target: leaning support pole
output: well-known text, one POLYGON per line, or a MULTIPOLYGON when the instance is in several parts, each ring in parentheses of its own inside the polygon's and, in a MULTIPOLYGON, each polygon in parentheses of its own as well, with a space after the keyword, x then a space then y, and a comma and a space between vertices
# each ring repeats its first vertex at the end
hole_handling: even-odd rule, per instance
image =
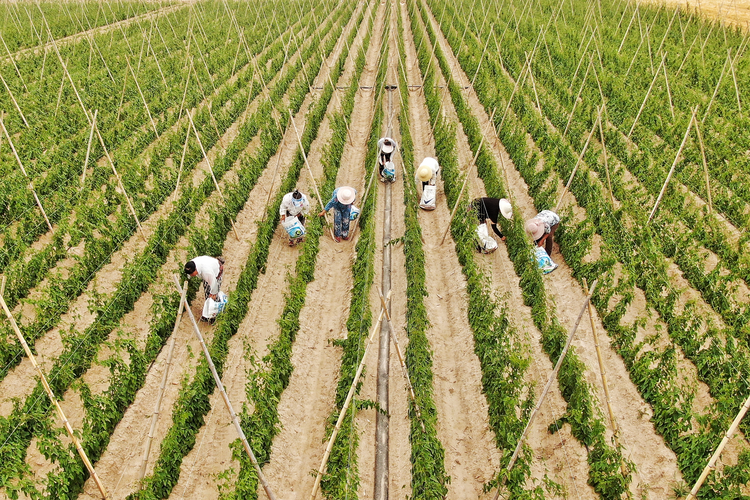
POLYGON ((741 421, 750 408, 750 396, 749 396, 742 407, 728 430, 699 478, 689 494, 686 498, 686 500, 691 500, 697 497, 697 493, 710 472, 715 468, 715 464, 724 448, 733 435, 736 431, 741 421))
MULTIPOLYGON (((203 145, 196 127, 193 120, 191 111, 187 113, 189 119, 190 125, 193 130, 208 167, 218 193, 220 197, 226 206, 226 201, 224 197, 214 173, 211 162, 203 145)), ((237 240, 240 241, 240 237, 239 236, 233 220, 230 217, 230 222, 237 240)))
POLYGON ((504 475, 493 500, 497 500, 500 495, 502 487, 507 479, 508 475, 517 459, 527 433, 535 419, 544 400, 552 384, 556 378, 562 363, 571 345, 580 322, 584 313, 587 309, 588 304, 596 288, 598 280, 595 280, 591 289, 585 299, 578 316, 570 332, 566 343, 553 370, 550 375, 537 404, 533 411, 519 440, 512 456, 505 470, 506 474, 504 475))
MULTIPOLYGON (((589 300, 587 306, 596 351, 605 398, 616 447, 620 447, 619 433, 619 429, 612 409, 608 386, 605 366, 601 352, 598 333, 595 322, 593 308, 589 300)), ((584 292, 588 294, 588 287, 585 277, 583 281, 584 287, 584 292)))
POLYGON ((2 114, 0 114, 0 124, 12 151, 20 167, 23 174, 29 182, 29 187, 40 210, 47 224, 50 231, 54 231, 51 224, 33 186, 33 184, 27 173, 19 156, 15 148, 11 138, 4 124, 2 114))
MULTIPOLYGON (((423 432, 426 431, 419 407, 416 398, 415 392, 409 376, 408 371, 405 365, 405 362, 396 333, 390 328, 390 335, 396 349, 400 365, 405 379, 407 383, 412 401, 414 405, 416 415, 421 425, 423 432)), ((390 322, 390 314, 387 309, 385 299, 378 288, 378 292, 381 303, 386 316, 386 321, 390 322)))
POLYGON ((152 417, 151 426, 144 449, 139 476, 139 481, 144 478, 152 441, 156 430, 162 401, 169 373, 172 363, 175 345, 175 340, 178 327, 183 313, 188 282, 186 279, 182 288, 179 306, 171 337, 165 366, 154 411, 152 417))
POLYGON ((49 384, 45 375, 41 368, 37 363, 35 358, 23 336, 1 293, 0 295, 0 303, 27 356, 38 373, 41 382, 46 393, 57 412, 69 436, 90 475, 93 479, 102 496, 106 500, 110 499, 107 492, 74 432, 72 427, 61 407, 49 384))
MULTIPOLYGON (((243 431, 238 418, 227 395, 220 377, 217 372, 206 344, 190 307, 186 308, 191 321, 196 335, 200 343, 208 365, 212 373, 215 383, 230 414, 232 422, 236 429, 243 444, 245 450, 249 456, 258 476, 260 482, 270 500, 275 500, 276 497, 268 484, 264 475, 243 431)), ((174 284, 177 288, 179 293, 184 297, 184 293, 179 283, 179 279, 177 275, 173 275, 174 284)))
POLYGON ((555 212, 557 212, 562 203, 567 192, 571 184, 579 166, 584 156, 589 144, 592 137, 599 124, 602 115, 603 105, 599 109, 598 115, 592 128, 589 134, 582 150, 579 156, 575 166, 565 187, 555 208, 555 212))
POLYGON ((119 186, 122 191, 132 215, 135 220, 141 236, 145 243, 148 241, 144 233, 136 212, 131 202, 120 176, 117 171, 113 161, 104 142, 103 138, 97 125, 93 124, 95 130, 100 143, 110 164, 119 186))
MULTIPOLYGON (((478 148, 472 161, 467 169, 466 177, 463 183, 450 217, 448 223, 441 240, 441 245, 444 243, 457 210, 463 193, 469 178, 471 166, 475 164, 484 142, 486 134, 483 134, 478 148)), ((494 128, 493 124, 493 120, 497 107, 494 107, 489 119, 489 125, 494 128)))
POLYGON ((698 123, 697 119, 694 115, 693 120, 696 129, 696 133, 698 138, 701 151, 703 167, 704 167, 704 173, 706 182, 706 186, 708 206, 709 213, 713 212, 712 211, 712 198, 710 186, 710 181, 703 140, 698 123))
MULTIPOLYGON (((314 500, 317 494, 321 479, 331 452, 334 443, 347 412, 357 386, 360 377, 365 365, 365 361, 367 357, 367 351, 373 341, 375 332, 378 330, 385 313, 386 307, 382 307, 378 318, 371 331, 363 354, 346 399, 339 414, 337 422, 334 428, 325 451, 320 465, 316 473, 316 477, 312 491, 310 496, 310 500, 314 500)), ((391 294, 389 290, 385 303, 387 305, 391 294)))
POLYGON ((88 164, 90 156, 91 148, 93 141, 94 132, 97 120, 98 110, 99 109, 95 110, 89 138, 85 160, 83 166, 83 170, 81 178, 81 188, 85 185, 85 181, 88 164))
POLYGON ((27 121, 10 88, 7 84, 1 73, 0 74, 0 80, 3 84, 6 90, 10 96, 13 103, 15 107, 22 119, 22 120, 27 128, 31 128, 30 127, 27 121))
MULTIPOLYGON (((304 161, 309 173, 312 182, 321 207, 324 207, 325 205, 319 191, 311 168, 308 161, 301 139, 301 137, 296 126, 291 110, 289 112, 290 120, 293 126, 295 133, 304 161)), ((330 231, 331 236, 335 242, 335 237, 332 227, 330 231)), ((326 212, 325 217, 326 224, 328 222, 328 218, 326 212)))
POLYGON ((144 105, 153 130, 154 130, 156 137, 159 138, 159 134, 156 126, 150 111, 150 109, 142 91, 140 86, 136 75, 127 57, 126 58, 127 65, 133 78, 144 105))
MULTIPOLYGON (((627 135, 628 140, 632 134, 635 127, 644 108, 652 90, 655 83, 659 75, 659 69, 662 69, 658 68, 654 73, 654 77, 650 85, 643 102, 627 135)), ((664 64, 666 57, 666 52, 663 56, 660 66, 664 64)))
POLYGON ((688 138, 693 122, 696 121, 697 105, 692 112, 691 118, 679 149, 676 154, 674 160, 667 177, 647 221, 647 225, 651 221, 666 190, 668 184, 670 180, 685 144, 688 138))

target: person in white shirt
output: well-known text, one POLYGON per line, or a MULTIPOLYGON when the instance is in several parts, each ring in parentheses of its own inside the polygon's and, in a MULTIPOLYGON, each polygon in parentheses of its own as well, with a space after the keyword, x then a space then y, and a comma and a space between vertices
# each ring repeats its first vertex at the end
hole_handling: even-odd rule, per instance
MULTIPOLYGON (((283 224, 287 217, 292 217, 296 216, 301 224, 304 226, 305 220, 305 216, 308 212, 310 208, 310 204, 306 196, 296 189, 294 191, 284 195, 279 209, 280 219, 283 224)), ((291 247, 303 239, 302 237, 298 238, 294 238, 290 237, 289 244, 291 247)))
POLYGON ((380 178, 382 182, 384 179, 383 171, 386 163, 391 161, 391 157, 394 151, 398 150, 398 145, 396 141, 389 137, 383 137, 378 142, 378 162, 380 178))
POLYGON ((206 299, 210 297, 214 300, 217 300, 223 275, 224 265, 224 261, 223 257, 216 258, 208 256, 199 256, 186 263, 184 267, 184 272, 191 277, 200 276, 203 281, 203 285, 206 299))
POLYGON ((426 157, 420 164, 415 173, 415 179, 421 183, 422 189, 427 185, 436 185, 438 175, 440 167, 438 161, 434 158, 430 157, 426 157))
POLYGON ((527 222, 525 226, 526 231, 532 238, 537 246, 542 247, 544 244, 547 255, 551 256, 553 247, 554 234, 560 223, 560 219, 559 215, 552 211, 548 210, 543 210, 527 222))

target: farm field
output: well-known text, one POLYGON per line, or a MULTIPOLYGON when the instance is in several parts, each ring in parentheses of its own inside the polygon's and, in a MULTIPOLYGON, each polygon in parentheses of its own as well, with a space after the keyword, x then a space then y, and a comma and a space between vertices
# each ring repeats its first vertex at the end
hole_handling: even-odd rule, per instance
POLYGON ((0 2, 0 279, 0 499, 369 498, 679 499, 750 498, 750 417, 740 418, 750 405, 750 72, 748 19, 742 3, 673 4, 660 2, 355 0, 0 2), (215 323, 199 322, 204 302, 200 277, 185 281, 184 263, 200 254, 225 257, 222 287, 230 299, 215 323), (470 202, 477 197, 507 198, 514 217, 498 221, 504 237, 492 254, 478 252, 470 202), (562 216, 551 257, 559 267, 548 275, 538 270, 524 223, 546 208, 562 216), (360 212, 348 240, 334 241, 332 215, 317 216, 338 186, 354 187, 360 212), (278 215, 283 196, 297 188, 311 199, 304 242, 291 247, 278 215), (426 156, 440 163, 435 211, 421 210, 416 170, 426 156), (395 182, 380 182, 377 175, 378 139, 388 136, 397 142, 395 182), (719 445, 722 449, 705 478, 701 474, 719 445))

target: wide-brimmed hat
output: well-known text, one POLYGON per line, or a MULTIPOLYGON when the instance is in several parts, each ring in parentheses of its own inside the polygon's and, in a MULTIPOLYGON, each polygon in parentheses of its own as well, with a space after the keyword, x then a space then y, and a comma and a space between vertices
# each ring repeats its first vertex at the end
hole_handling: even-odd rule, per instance
POLYGON ((423 164, 418 167, 417 173, 417 177, 420 181, 425 182, 429 182, 432 177, 433 173, 432 169, 427 165, 423 164))
POLYGON ((526 222, 525 228, 526 232, 530 234, 535 241, 539 239, 544 235, 545 229, 544 223, 538 219, 534 218, 526 222))
POLYGON ((503 198, 499 200, 499 208, 502 215, 507 219, 512 219, 512 205, 507 199, 503 198))
POLYGON ((337 189, 337 200, 344 205, 348 205, 354 202, 356 194, 356 192, 352 187, 344 186, 337 189))
POLYGON ((394 146, 392 142, 390 140, 386 139, 382 147, 382 151, 385 153, 390 153, 394 151, 394 146))

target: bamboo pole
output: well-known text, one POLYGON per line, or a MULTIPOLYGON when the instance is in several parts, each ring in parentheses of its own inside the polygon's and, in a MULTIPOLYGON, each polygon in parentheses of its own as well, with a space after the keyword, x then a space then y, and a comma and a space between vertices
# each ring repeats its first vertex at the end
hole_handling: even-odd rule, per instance
POLYGON ((9 50, 7 45, 4 39, 0 33, 0 38, 5 48, 9 59, 12 63, 18 76, 21 81, 24 88, 27 93, 28 89, 26 85, 23 77, 16 64, 15 59, 9 50))
POLYGON ((675 115, 674 108, 671 91, 668 78, 667 72, 666 63, 661 65, 664 73, 664 74, 670 109, 673 122, 675 119, 675 115))
POLYGON ((23 113, 10 88, 3 77, 0 71, 0 80, 3 84, 6 90, 10 96, 13 103, 15 107, 22 119, 27 128, 31 128, 30 127, 23 113))
MULTIPOLYGON (((318 189, 313 172, 311 168, 304 148, 301 139, 301 137, 296 126, 291 110, 289 110, 290 121, 291 121, 304 161, 307 168, 313 185, 321 207, 324 207, 323 199, 318 189)), ((335 240, 335 236, 332 227, 330 230, 331 237, 335 240)), ((324 216, 326 223, 328 223, 327 211, 324 216)))
POLYGON ((506 481, 509 473, 518 457, 526 435, 537 415, 551 386, 555 379, 563 361, 571 345, 578 327, 583 315, 596 288, 598 280, 595 280, 590 290, 585 299, 578 316, 570 332, 566 343, 562 351, 552 372, 551 372, 537 404, 532 413, 519 439, 513 454, 505 470, 506 474, 502 478, 502 480, 498 487, 494 500, 497 500, 506 481))
POLYGON ((568 190, 577 171, 578 167, 581 163, 591 139, 597 127, 602 115, 603 106, 604 105, 600 106, 598 114, 594 124, 589 134, 582 150, 579 156, 575 166, 555 208, 555 212, 557 212, 568 190))
POLYGON ((730 56, 728 54, 727 60, 722 68, 722 72, 721 73, 713 94, 710 100, 708 105, 707 105, 705 113, 700 123, 703 124, 708 116, 712 105, 718 92, 720 86, 727 66, 730 60, 730 56))
POLYGON ((599 119, 599 124, 600 138, 603 152, 605 169, 606 175, 610 196, 611 204, 614 210, 614 199, 610 176, 610 173, 608 165, 608 157, 605 143, 605 139, 603 131, 603 120, 599 119))
MULTIPOLYGON (((270 500, 275 500, 275 496, 272 490, 271 490, 243 431, 238 418, 234 410, 222 383, 212 359, 189 304, 186 309, 192 323, 194 331, 200 343, 208 365, 212 373, 216 386, 219 390, 229 414, 245 450, 249 456, 258 476, 260 482, 270 500)), ((174 283, 181 295, 184 293, 180 286, 178 275, 173 275, 174 283)))
POLYGON ((89 138, 88 142, 86 155, 85 160, 83 166, 83 170, 81 180, 81 189, 85 185, 85 181, 90 154, 93 141, 95 127, 97 120, 98 110, 99 109, 95 110, 89 138))
POLYGON ((136 212, 131 202, 120 176, 117 171, 113 161, 104 142, 103 138, 97 125, 94 126, 97 136, 118 182, 119 187, 122 191, 128 206, 136 222, 140 234, 145 243, 147 239, 144 233, 136 212))
MULTIPOLYGON (((193 120, 191 113, 187 113, 189 120, 191 126, 194 132, 201 150, 218 193, 223 202, 226 204, 226 201, 216 178, 209 158, 203 145, 196 127, 193 120)), ((240 237, 239 236, 233 220, 230 217, 230 222, 237 240, 240 241, 240 237)))
POLYGON ((150 430, 148 434, 146 444, 144 448, 139 475, 139 481, 144 478, 151 446, 156 429, 160 412, 161 405, 167 382, 169 373, 173 358, 177 332, 183 312, 187 290, 188 281, 185 280, 182 288, 178 310, 171 337, 166 361, 166 365, 163 372, 156 403, 152 417, 150 430))
POLYGON ((24 176, 29 183, 29 187, 38 206, 47 224, 50 231, 53 231, 52 226, 33 186, 33 184, 26 171, 14 145, 8 131, 5 126, 2 114, 0 114, 0 124, 12 151, 17 161, 24 176))
POLYGON ((181 176, 181 172, 183 168, 184 162, 185 157, 190 136, 191 128, 190 124, 188 124, 186 132, 186 137, 183 148, 180 161, 178 173, 178 177, 176 183, 175 189, 173 193, 172 200, 174 202, 176 198, 179 187, 181 176))
MULTIPOLYGON (((344 403, 341 410, 336 424, 330 437, 320 465, 316 472, 316 476, 312 491, 310 496, 310 500, 314 500, 317 494, 318 489, 334 443, 347 412, 357 386, 360 377, 364 368, 368 350, 373 341, 375 332, 378 330, 385 313, 386 307, 382 307, 378 318, 371 331, 357 370, 344 403)), ((389 291, 385 300, 386 306, 390 300, 391 291, 389 291)))
POLYGON ((80 442, 76 436, 71 425, 51 388, 43 371, 37 363, 36 359, 31 350, 11 313, 1 293, 0 296, 0 303, 14 331, 28 358, 36 370, 45 391, 55 409, 78 453, 90 475, 93 479, 103 498, 108 500, 109 496, 80 442))
MULTIPOLYGON (((473 77, 471 81, 470 86, 472 88, 479 72, 485 54, 490 40, 490 36, 488 36, 478 64, 477 68, 473 77)), ((490 32, 494 34, 494 22, 490 28, 490 32)))
MULTIPOLYGON (((742 114, 741 102, 736 75, 735 73, 733 61, 731 57, 729 57, 729 65, 730 71, 732 75, 738 106, 738 113, 742 114)), ((728 54, 730 53, 728 49, 728 54)))
MULTIPOLYGON (((629 132, 627 135, 628 140, 629 139, 636 125, 649 97, 655 83, 659 75, 658 69, 654 72, 654 76, 645 97, 643 102, 637 114, 629 132)), ((662 58, 661 64, 665 64, 664 63, 666 56, 666 52, 662 58)))
POLYGON ((136 85, 138 91, 141 97, 148 115, 151 125, 154 131, 157 138, 159 138, 159 134, 150 111, 148 104, 142 91, 140 86, 136 75, 127 57, 126 58, 127 65, 133 78, 136 85))
MULTIPOLYGON (((461 198, 467 183, 470 176, 471 167, 475 164, 480 153, 487 134, 482 134, 482 138, 472 161, 467 168, 466 177, 463 183, 455 204, 452 210, 451 215, 441 240, 441 245, 444 243, 455 215, 460 203, 461 198)), ((494 107, 489 119, 489 124, 494 130, 493 122, 493 118, 497 108, 498 107, 494 107)))
POLYGON ((709 213, 713 212, 712 211, 712 198, 710 186, 710 181, 703 140, 697 120, 694 115, 693 122, 696 128, 696 133, 698 138, 701 151, 703 165, 706 183, 706 188, 708 201, 708 205, 709 213))
POLYGON ((685 144, 688 138, 693 122, 697 120, 695 118, 697 111, 697 105, 693 110, 691 118, 681 144, 675 156, 675 158, 660 193, 648 218, 647 223, 650 223, 665 192, 685 144))
POLYGON ((741 421, 750 408, 750 395, 743 405, 717 448, 692 489, 686 498, 686 500, 697 498, 697 493, 698 491, 709 474, 715 467, 716 462, 724 448, 733 435, 736 431, 741 421))
MULTIPOLYGON (((611 425, 612 427, 614 439, 616 447, 620 448, 619 432, 619 428, 613 412, 609 392, 606 371, 601 351, 598 333, 595 322, 593 309, 590 299, 587 304, 588 312, 594 340, 600 372, 603 387, 611 425)), ((585 277, 583 280, 584 287, 584 291, 588 296, 588 286, 585 277)))
MULTIPOLYGON (((389 328, 391 338, 395 345, 399 361, 403 374, 408 386, 411 398, 415 408, 415 412, 417 417, 420 422, 423 432, 427 432, 426 431, 419 407, 417 402, 415 392, 408 373, 397 336, 393 330, 393 328, 389 328)), ((386 304, 385 299, 379 288, 378 292, 382 307, 385 312, 386 320, 390 323, 391 319, 386 304)))
POLYGON ((566 126, 563 133, 563 137, 567 136, 567 133, 576 109, 579 100, 584 88, 587 77, 593 65, 593 54, 591 54, 589 64, 583 79, 578 93, 576 97, 573 102, 573 107, 566 123, 566 126))

